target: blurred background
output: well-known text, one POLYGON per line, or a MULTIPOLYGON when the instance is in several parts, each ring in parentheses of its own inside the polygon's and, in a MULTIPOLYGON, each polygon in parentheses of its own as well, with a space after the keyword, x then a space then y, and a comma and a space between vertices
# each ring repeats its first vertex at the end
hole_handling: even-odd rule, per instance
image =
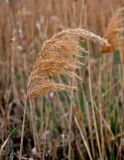
MULTIPOLYGON (((1 159, 10 160, 8 159, 15 160, 19 158, 19 152, 21 136, 21 129, 23 117, 24 103, 24 97, 27 87, 27 81, 37 56, 44 41, 50 38, 55 33, 68 28, 78 28, 78 27, 87 29, 104 38, 109 23, 119 8, 123 8, 124 4, 124 0, 0 0, 0 146, 5 145, 1 150, 1 159), (6 145, 4 142, 8 138, 6 145)), ((76 116, 77 124, 72 119, 71 134, 71 159, 78 160, 98 159, 103 160, 124 160, 124 73, 123 54, 118 49, 111 52, 114 54, 108 53, 104 54, 100 51, 99 46, 87 41, 83 46, 91 52, 87 64, 77 73, 84 79, 81 81, 77 80, 76 83, 79 89, 79 90, 75 95, 73 113, 76 116)), ((37 160, 41 159, 48 160, 64 160, 68 159, 68 138, 69 134, 68 129, 68 118, 69 114, 70 98, 67 92, 58 93, 50 92, 50 93, 41 97, 28 102, 24 135, 23 150, 23 159, 37 160)), ((122 16, 122 30, 124 26, 123 21, 124 13, 122 16)), ((123 40, 123 32, 121 36, 123 40)))

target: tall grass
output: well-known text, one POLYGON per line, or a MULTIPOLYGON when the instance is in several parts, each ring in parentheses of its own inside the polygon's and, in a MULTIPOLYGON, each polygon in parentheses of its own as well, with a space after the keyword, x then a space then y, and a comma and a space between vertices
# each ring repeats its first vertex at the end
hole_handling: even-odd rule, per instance
MULTIPOLYGON (((74 28, 85 28, 79 32, 84 34, 84 31, 89 30, 93 32, 93 35, 99 35, 106 38, 111 44, 107 31, 111 23, 115 23, 119 24, 119 38, 124 35, 120 31, 123 27, 123 16, 121 16, 120 21, 112 20, 120 11, 124 4, 123 0, 93 0, 95 1, 87 0, 58 0, 60 1, 52 0, 23 0, 17 1, 13 0, 3 1, 0 1, 0 83, 0 129, 1 159, 19 159, 20 153, 22 153, 22 159, 30 158, 35 159, 69 159, 95 159, 116 160, 123 159, 123 147, 124 127, 123 123, 124 119, 124 112, 123 108, 124 100, 123 65, 120 50, 115 49, 120 47, 115 45, 113 50, 114 54, 101 54, 101 49, 88 38, 81 36, 74 28), (29 81, 28 91, 28 95, 31 99, 27 104, 26 112, 23 120, 24 102, 24 96, 29 81), (35 77, 38 73, 42 77, 39 82, 39 77, 35 77), (34 66, 35 58, 38 57, 34 66), (59 54, 62 49, 64 53, 59 54), (22 130, 22 120, 23 122, 23 133, 22 130), (42 92, 42 96, 37 98, 42 92), (21 152, 19 153, 20 147, 21 143, 21 152), (36 95, 34 99, 31 96, 36 95), (31 72, 30 80, 28 79, 31 72), (41 91, 38 93, 38 88, 41 91), (61 92, 56 92, 57 89, 61 92), (90 55, 86 52, 89 51, 90 55)), ((113 40, 115 37, 113 33, 113 40)))
MULTIPOLYGON (((69 29, 61 32, 55 35, 50 39, 45 42, 41 48, 41 52, 38 57, 36 61, 30 76, 29 79, 28 85, 27 98, 38 97, 36 96, 44 95, 47 93, 59 90, 70 90, 70 103, 69 124, 69 145, 68 158, 71 159, 71 139, 72 117, 73 107, 75 102, 74 99, 74 94, 75 82, 76 78, 80 79, 80 77, 75 73, 77 69, 80 69, 80 66, 84 64, 79 61, 83 56, 83 52, 89 52, 84 49, 80 48, 79 41, 87 39, 87 40, 91 40, 105 46, 109 46, 109 45, 105 39, 101 38, 98 36, 89 31, 82 29, 78 28, 76 29, 69 29), (52 79, 57 79, 57 75, 58 76, 62 75, 67 76, 72 78, 71 83, 70 83, 68 79, 68 84, 64 84, 58 81, 58 82, 52 79)), ((21 148, 21 153, 22 151, 22 146, 21 148)), ((91 154, 90 157, 91 159, 91 154)))

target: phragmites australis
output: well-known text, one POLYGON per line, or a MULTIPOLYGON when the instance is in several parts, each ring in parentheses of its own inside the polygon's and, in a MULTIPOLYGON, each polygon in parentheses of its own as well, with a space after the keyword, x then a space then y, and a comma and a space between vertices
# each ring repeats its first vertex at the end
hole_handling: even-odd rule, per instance
POLYGON ((51 38, 49 40, 45 41, 41 48, 40 54, 39 55, 34 65, 33 69, 29 78, 28 83, 27 98, 36 97, 42 95, 51 91, 56 91, 67 90, 71 87, 70 86, 61 82, 55 82, 54 78, 60 75, 68 75, 66 76, 71 77, 73 76, 79 78, 79 76, 73 71, 76 69, 81 67, 82 63, 80 62, 80 58, 83 54, 83 52, 88 52, 80 46, 80 41, 83 40, 91 40, 101 45, 108 45, 108 43, 105 39, 98 36, 91 32, 84 29, 76 28, 78 29, 68 29, 60 32, 56 34, 51 38))
POLYGON ((122 54, 122 60, 124 64, 124 8, 121 8, 117 10, 110 20, 110 21, 106 29, 104 36, 104 38, 108 40, 108 43, 111 45, 109 46, 103 45, 101 48, 101 53, 114 53, 118 48, 122 54))

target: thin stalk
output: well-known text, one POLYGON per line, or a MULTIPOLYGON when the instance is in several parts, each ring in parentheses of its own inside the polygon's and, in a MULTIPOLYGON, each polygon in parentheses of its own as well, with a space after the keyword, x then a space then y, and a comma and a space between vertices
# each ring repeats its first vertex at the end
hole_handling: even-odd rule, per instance
MULTIPOLYGON (((87 102, 85 93, 83 91, 83 96, 85 104, 85 109, 87 121, 87 123, 89 130, 90 137, 91 147, 91 151, 94 158, 95 156, 95 152, 93 139, 94 139, 92 132, 92 123, 91 114, 89 110, 89 107, 87 102)), ((83 88, 82 87, 82 89, 83 89, 83 88)))
POLYGON ((36 123, 35 116, 34 105, 33 107, 34 104, 32 100, 32 103, 30 100, 30 105, 31 119, 33 132, 34 144, 36 149, 37 139, 36 128, 35 125, 36 127, 35 121, 36 123))
MULTIPOLYGON (((73 104, 73 96, 74 98, 73 94, 74 96, 73 90, 72 88, 70 100, 70 104, 69 117, 69 145, 68 156, 69 160, 71 160, 71 132, 72 122, 72 118, 73 104)), ((74 78, 73 76, 72 83, 72 87, 74 83, 74 78)))
POLYGON ((24 108, 23 119, 22 130, 21 134, 21 138, 20 149, 19 160, 22 160, 22 154, 23 144, 24 130, 26 117, 27 104, 27 100, 25 100, 24 104, 24 108))
POLYGON ((79 130, 81 137, 82 138, 87 151, 89 156, 90 160, 93 160, 92 156, 91 156, 89 148, 87 142, 86 142, 83 134, 79 125, 77 118, 74 116, 74 120, 79 130))
MULTIPOLYGON (((105 152, 104 139, 103 131, 103 127, 102 114, 102 101, 101 97, 102 99, 101 94, 102 93, 101 88, 102 86, 101 85, 102 77, 101 72, 102 74, 101 69, 102 71, 101 66, 102 65, 99 66, 100 68, 98 80, 98 88, 99 102, 99 109, 100 123, 100 128, 101 142, 101 149, 102 155, 104 158, 105 152)), ((100 64, 102 64, 101 58, 100 60, 100 64)))
POLYGON ((84 0, 82 0, 82 4, 80 13, 79 26, 80 27, 82 27, 82 21, 84 17, 84 7, 85 3, 84 0))
MULTIPOLYGON (((74 75, 73 75, 71 83, 72 87, 70 98, 70 104, 69 117, 69 144, 68 155, 68 159, 71 160, 72 159, 71 156, 71 134, 72 120, 72 116, 74 101, 74 91, 73 87, 75 83, 75 80, 74 75)), ((73 69, 73 73, 75 70, 76 69, 73 69)), ((78 59, 75 59, 76 62, 78 59)))
POLYGON ((102 155, 100 145, 100 143, 98 133, 96 121, 95 113, 94 106, 93 97, 92 90, 91 77, 90 64, 88 64, 89 80, 88 78, 89 82, 89 86, 90 94, 91 106, 93 117, 93 121, 95 129, 96 138, 98 146, 99 153, 100 157, 100 160, 104 159, 102 157, 102 155))

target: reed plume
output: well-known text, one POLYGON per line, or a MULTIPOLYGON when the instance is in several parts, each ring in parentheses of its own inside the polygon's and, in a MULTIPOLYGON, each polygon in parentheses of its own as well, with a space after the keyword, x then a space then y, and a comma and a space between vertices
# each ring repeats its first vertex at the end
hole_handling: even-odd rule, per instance
POLYGON ((70 88, 73 86, 71 86, 56 82, 55 81, 53 77, 61 75, 67 75, 70 77, 74 76, 75 77, 79 78, 79 76, 74 73, 74 70, 81 67, 82 63, 80 61, 80 56, 81 58, 83 52, 87 52, 85 49, 80 46, 80 40, 91 40, 101 45, 108 45, 107 41, 91 32, 84 29, 76 28, 78 29, 68 29, 60 32, 56 34, 51 38, 49 40, 45 41, 41 48, 38 58, 37 58, 30 76, 29 79, 28 83, 27 98, 36 97, 42 95, 51 91, 56 91, 65 90, 70 88))
POLYGON ((118 48, 121 51, 122 55, 122 60, 124 63, 124 45, 123 47, 124 43, 124 8, 119 8, 121 9, 118 9, 110 20, 110 21, 107 27, 105 32, 104 37, 105 38, 107 39, 109 44, 111 45, 109 46, 103 45, 101 48, 101 53, 114 53, 118 48))

